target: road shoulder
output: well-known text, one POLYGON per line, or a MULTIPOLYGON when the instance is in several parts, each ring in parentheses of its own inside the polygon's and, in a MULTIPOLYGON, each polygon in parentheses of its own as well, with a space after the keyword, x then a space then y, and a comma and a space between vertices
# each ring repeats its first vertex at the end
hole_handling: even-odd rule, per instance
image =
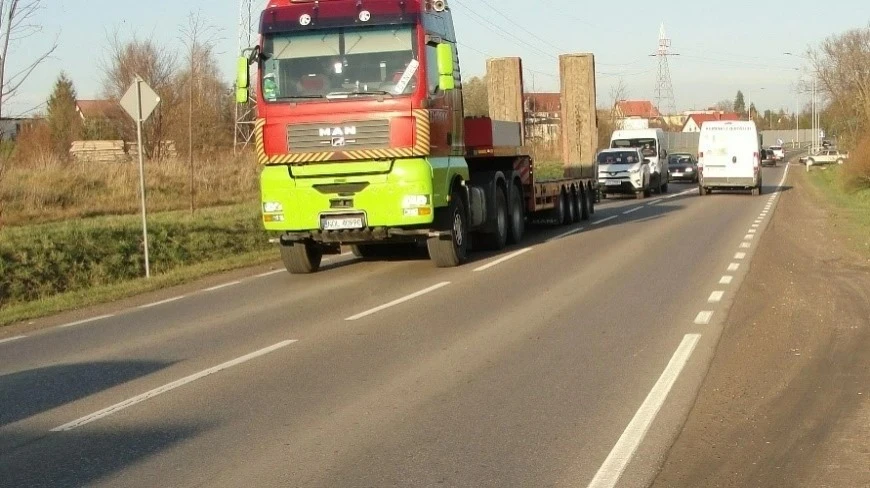
POLYGON ((864 257, 853 252, 831 221, 829 207, 820 202, 803 173, 793 171, 773 219, 761 241, 749 273, 730 312, 713 363, 687 421, 653 486, 796 486, 833 487, 870 486, 870 356, 866 353, 870 348, 870 267, 864 257))

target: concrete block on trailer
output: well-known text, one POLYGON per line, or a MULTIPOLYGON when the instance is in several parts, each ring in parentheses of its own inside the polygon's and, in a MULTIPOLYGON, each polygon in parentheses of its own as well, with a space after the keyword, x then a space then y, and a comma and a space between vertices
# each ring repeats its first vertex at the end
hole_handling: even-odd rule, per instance
POLYGON ((523 139, 525 134, 523 125, 524 120, 522 62, 518 57, 487 59, 487 75, 488 98, 490 117, 495 121, 513 122, 520 124, 521 135, 523 139))
POLYGON ((595 159, 598 141, 598 123, 596 103, 595 59, 592 53, 583 53, 579 54, 568 54, 560 56, 562 122, 562 146, 563 160, 567 177, 595 178, 595 159))

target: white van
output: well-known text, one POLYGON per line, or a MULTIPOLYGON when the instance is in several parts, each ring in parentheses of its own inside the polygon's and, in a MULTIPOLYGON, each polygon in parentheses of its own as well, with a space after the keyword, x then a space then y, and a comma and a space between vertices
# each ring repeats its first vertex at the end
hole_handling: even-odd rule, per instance
POLYGON ((761 157, 761 138, 753 121, 705 121, 701 128, 698 153, 699 181, 699 195, 708 195, 713 189, 751 190, 753 195, 760 195, 762 186, 761 157))
POLYGON ((649 160, 650 178, 650 187, 660 193, 667 193, 670 176, 668 163, 667 138, 662 129, 630 129, 628 130, 615 130, 611 136, 610 149, 618 149, 635 148, 640 149, 645 159, 649 160))

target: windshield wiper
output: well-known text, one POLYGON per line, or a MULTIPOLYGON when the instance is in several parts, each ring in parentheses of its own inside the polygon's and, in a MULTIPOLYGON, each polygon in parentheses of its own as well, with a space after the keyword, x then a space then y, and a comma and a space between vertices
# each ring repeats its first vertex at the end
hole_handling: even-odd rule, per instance
POLYGON ((296 100, 299 99, 321 99, 326 97, 323 95, 299 95, 295 96, 288 96, 276 97, 268 101, 296 100))
POLYGON ((357 91, 337 92, 333 92, 327 95, 327 98, 334 97, 364 96, 369 95, 386 95, 392 97, 394 95, 390 92, 382 90, 371 90, 367 91, 357 91))

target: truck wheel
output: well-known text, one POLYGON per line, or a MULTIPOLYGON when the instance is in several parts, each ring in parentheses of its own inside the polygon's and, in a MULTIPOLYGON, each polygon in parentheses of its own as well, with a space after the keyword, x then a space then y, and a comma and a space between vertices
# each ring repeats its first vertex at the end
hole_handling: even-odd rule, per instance
POLYGON ((699 185, 699 195, 701 196, 705 196, 709 195, 710 192, 709 189, 699 185))
POLYGON ((496 193, 495 204, 496 210, 496 233, 485 233, 475 234, 474 247, 477 248, 477 243, 479 239, 481 249, 492 250, 501 250, 506 246, 508 235, 508 213, 506 197, 503 189, 496 187, 496 193))
POLYGON ((553 208, 550 212, 551 219, 555 221, 557 225, 561 225, 564 221, 565 217, 566 204, 565 206, 565 193, 561 191, 560 195, 554 204, 553 208))
POLYGON ((567 212, 565 224, 569 225, 580 221, 580 204, 579 199, 575 191, 573 190, 566 194, 568 206, 568 212, 567 212))
POLYGON ((590 210, 593 203, 594 198, 585 190, 581 190, 581 203, 580 216, 582 221, 586 221, 590 219, 590 210))
POLYGON ((444 215, 441 230, 449 230, 447 235, 428 239, 427 244, 430 257, 436 266, 440 268, 456 267, 465 262, 467 258, 468 248, 468 223, 463 201, 459 193, 454 190, 451 194, 450 203, 444 215))
POLYGON ((525 228, 525 216, 522 193, 520 188, 515 186, 511 193, 510 202, 509 230, 507 237, 508 243, 513 244, 519 243, 523 239, 525 228))
POLYGON ((296 243, 289 245, 281 245, 280 248, 281 257, 287 271, 292 274, 310 274, 318 271, 322 262, 323 252, 322 248, 318 244, 311 242, 305 242, 303 243, 296 243))
POLYGON ((661 193, 663 194, 667 194, 669 190, 669 185, 668 183, 664 183, 661 188, 661 193))
POLYGON ((650 198, 652 194, 652 188, 650 187, 648 187, 644 189, 642 193, 644 198, 650 198))
POLYGON ((600 202, 599 190, 594 188, 590 185, 588 188, 586 193, 588 198, 588 205, 589 213, 590 217, 595 214, 595 205, 600 202))

